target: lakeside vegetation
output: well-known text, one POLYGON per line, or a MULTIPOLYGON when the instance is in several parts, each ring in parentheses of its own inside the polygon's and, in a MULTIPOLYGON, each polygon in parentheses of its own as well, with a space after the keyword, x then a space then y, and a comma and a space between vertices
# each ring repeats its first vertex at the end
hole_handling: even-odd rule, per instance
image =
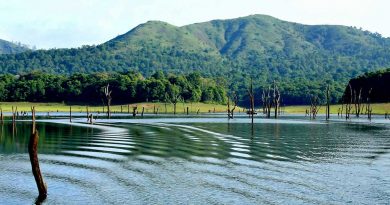
POLYGON ((185 75, 166 74, 161 71, 157 71, 152 76, 145 78, 140 72, 108 73, 83 74, 79 73, 68 76, 64 75, 49 74, 37 71, 28 74, 16 76, 8 74, 0 75, 0 101, 31 102, 64 102, 68 104, 102 105, 106 103, 103 88, 108 85, 112 94, 112 104, 127 104, 137 102, 165 102, 169 103, 192 102, 202 102, 224 104, 227 100, 225 86, 214 79, 202 77, 199 73, 196 72, 185 75))
POLYGON ((379 70, 375 72, 367 72, 362 75, 352 79, 348 82, 351 87, 352 88, 346 87, 343 97, 345 101, 350 100, 351 96, 351 90, 355 95, 359 95, 362 99, 366 100, 369 98, 371 102, 390 102, 390 68, 387 69, 379 70))
MULTIPOLYGON (((86 112, 87 106, 85 105, 69 105, 61 103, 48 103, 26 102, 0 102, 0 108, 2 108, 4 112, 12 112, 12 107, 16 108, 17 106, 19 112, 22 111, 31 112, 31 107, 34 106, 37 112, 69 112, 70 106, 72 107, 72 112, 86 112)), ((145 102, 141 103, 137 103, 110 106, 113 113, 121 113, 121 109, 123 113, 128 113, 128 106, 130 109, 130 113, 132 113, 132 107, 138 107, 138 112, 141 112, 143 106, 145 109, 145 113, 153 113, 154 108, 158 109, 158 113, 165 113, 165 104, 167 109, 167 113, 173 114, 173 103, 158 103, 145 102)), ((186 112, 186 108, 188 107, 190 113, 195 113, 199 110, 200 113, 214 112, 214 108, 217 113, 226 112, 226 105, 209 103, 204 103, 199 102, 195 103, 177 103, 177 113, 181 114, 186 112)), ((99 112, 103 113, 103 106, 88 106, 89 112, 99 112)), ((104 110, 106 113, 107 109, 105 106, 104 110)))
MULTIPOLYGON (((375 104, 371 104, 373 111, 374 114, 379 114, 384 115, 382 114, 390 113, 390 103, 373 103, 375 104)), ((299 114, 303 114, 309 109, 310 105, 299 105, 295 106, 289 106, 283 107, 283 109, 285 112, 286 113, 299 114)), ((330 113, 333 114, 338 114, 339 107, 341 110, 342 105, 338 104, 335 105, 331 105, 330 108, 330 113)), ((324 105, 320 107, 319 114, 325 114, 326 111, 325 106, 326 105, 324 105)), ((354 111, 352 108, 352 113, 354 113, 354 111)), ((345 114, 344 112, 343 115, 345 114)))
MULTIPOLYGON (((12 112, 12 106, 17 107, 18 111, 22 111, 31 112, 31 106, 35 106, 37 112, 69 112, 69 107, 72 106, 72 112, 86 112, 86 105, 69 105, 61 103, 48 103, 26 102, 0 102, 0 108, 2 108, 4 112, 12 112)), ((153 113, 154 108, 158 108, 158 112, 162 114, 165 113, 165 104, 167 107, 167 113, 172 114, 173 112, 173 105, 170 103, 159 103, 143 102, 139 103, 127 104, 111 106, 112 112, 117 113, 123 112, 124 113, 128 113, 128 105, 130 109, 130 113, 132 113, 132 107, 138 107, 139 113, 145 106, 145 113, 153 113)), ((188 106, 190 113, 195 113, 199 110, 200 113, 205 113, 214 112, 215 107, 215 112, 220 113, 226 112, 228 106, 220 104, 204 103, 199 102, 197 103, 178 103, 177 108, 177 114, 185 113, 188 106)), ((283 112, 289 114, 305 114, 306 110, 310 108, 310 105, 297 105, 295 106, 288 106, 282 107, 283 112)), ((390 113, 390 103, 375 103, 371 105, 373 109, 374 114, 383 114, 390 113)), ((103 106, 88 106, 89 112, 103 112, 103 106)), ((330 114, 337 114, 340 107, 341 109, 341 105, 338 104, 330 106, 330 114)), ((319 114, 325 114, 325 105, 320 107, 319 114)), ((243 109, 242 107, 238 107, 235 112, 237 113, 243 109)), ((107 111, 105 106, 104 110, 107 111)))

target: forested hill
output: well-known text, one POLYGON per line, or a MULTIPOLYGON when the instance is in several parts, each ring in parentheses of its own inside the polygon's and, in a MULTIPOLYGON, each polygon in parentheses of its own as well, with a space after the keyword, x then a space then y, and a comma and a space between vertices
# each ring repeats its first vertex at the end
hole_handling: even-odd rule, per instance
POLYGON ((285 103, 304 103, 302 98, 310 93, 320 93, 326 83, 331 83, 335 99, 341 96, 349 79, 357 76, 367 71, 372 71, 378 68, 390 67, 390 39, 382 37, 378 34, 351 27, 328 25, 317 25, 311 26, 283 21, 269 16, 259 15, 251 16, 227 20, 218 20, 178 27, 159 21, 149 21, 116 38, 97 46, 86 46, 75 49, 60 49, 33 51, 9 55, 0 55, 0 73, 23 73, 38 69, 50 73, 60 73, 65 74, 81 72, 117 71, 136 70, 147 76, 158 70, 176 73, 188 73, 196 70, 207 76, 227 76, 226 80, 233 83, 229 86, 236 90, 243 90, 249 76, 253 76, 257 86, 266 86, 267 82, 275 80, 280 82, 285 94, 285 103))
POLYGON ((20 45, 13 43, 0 39, 0 54, 13 54, 23 52, 28 50, 28 48, 26 46, 20 45))
POLYGON ((350 80, 349 83, 351 87, 347 86, 344 93, 345 98, 343 99, 349 100, 351 95, 351 90, 352 88, 352 93, 356 93, 357 97, 361 91, 362 98, 364 102, 368 99, 372 102, 390 102, 390 68, 385 70, 381 70, 374 72, 369 72, 356 78, 350 80))

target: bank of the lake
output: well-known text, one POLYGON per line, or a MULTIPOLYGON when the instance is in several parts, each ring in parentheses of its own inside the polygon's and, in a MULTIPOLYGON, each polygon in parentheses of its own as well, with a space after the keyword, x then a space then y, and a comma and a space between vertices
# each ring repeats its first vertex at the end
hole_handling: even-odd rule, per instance
MULTIPOLYGON (((373 103, 375 104, 371 104, 373 111, 374 114, 377 114, 382 115, 386 113, 390 113, 390 103, 373 103)), ((287 106, 282 109, 287 113, 296 114, 301 114, 306 112, 306 110, 309 110, 310 106, 311 105, 298 105, 294 106, 287 106)), ((330 106, 330 110, 331 114, 338 114, 339 108, 341 109, 342 105, 340 104, 335 104, 337 105, 332 105, 330 106)), ((319 114, 325 114, 326 108, 325 104, 320 107, 319 114)), ((354 105, 352 105, 352 113, 354 113, 354 105)), ((345 107, 343 108, 344 112, 345 112, 345 107)))
MULTIPOLYGON (((62 103, 48 103, 40 102, 42 103, 32 102, 0 102, 0 106, 3 110, 3 112, 8 112, 12 111, 12 107, 18 108, 18 111, 30 111, 32 106, 34 106, 38 112, 69 112, 69 107, 72 106, 72 112, 86 112, 87 105, 70 105, 62 103)), ((159 113, 173 113, 173 103, 168 103, 139 102, 141 103, 135 103, 119 105, 112 105, 110 111, 119 113, 121 112, 125 113, 132 112, 133 107, 138 107, 138 112, 141 112, 143 106, 145 109, 145 113, 153 113, 155 110, 159 113)), ((199 102, 195 103, 177 103, 177 113, 185 113, 188 106, 190 113, 195 113, 199 110, 200 113, 213 113, 214 111, 217 113, 226 112, 227 108, 227 105, 208 103, 202 103, 199 102)), ((295 114, 304 114, 310 107, 310 105, 297 105, 293 106, 285 106, 281 109, 286 113, 295 114)), ((390 103, 372 103, 373 113, 376 114, 383 115, 390 112, 390 103)), ((98 106, 94 105, 95 106, 88 106, 89 112, 103 112, 103 107, 102 105, 98 106)), ((331 105, 330 110, 331 114, 337 114, 342 105, 338 104, 334 105, 331 105)), ((326 107, 324 105, 320 107, 319 114, 325 114, 326 107)), ((239 107, 234 111, 237 112, 242 111, 243 108, 239 107)), ((354 113, 354 106, 352 109, 352 113, 354 113)), ((104 109, 106 111, 106 106, 104 109)))
MULTIPOLYGON (((86 112, 87 108, 91 112, 103 112, 103 108, 106 112, 107 107, 100 106, 76 105, 69 105, 62 103, 47 103, 25 102, 0 102, 0 108, 2 108, 4 112, 11 112, 13 107, 19 111, 23 111, 30 112, 32 106, 35 106, 37 112, 69 112, 70 107, 72 107, 72 112, 86 112)), ((112 105, 110 109, 113 112, 121 112, 125 113, 132 112, 134 107, 138 107, 138 112, 141 112, 143 107, 145 108, 145 113, 152 113, 155 111, 159 113, 173 113, 174 107, 172 103, 162 103, 142 102, 140 103, 136 103, 120 105, 112 105)), ((187 106, 190 113, 195 113, 199 111, 200 113, 217 112, 226 112, 227 105, 208 103, 193 102, 195 103, 177 103, 177 113, 182 113, 186 112, 187 106)))

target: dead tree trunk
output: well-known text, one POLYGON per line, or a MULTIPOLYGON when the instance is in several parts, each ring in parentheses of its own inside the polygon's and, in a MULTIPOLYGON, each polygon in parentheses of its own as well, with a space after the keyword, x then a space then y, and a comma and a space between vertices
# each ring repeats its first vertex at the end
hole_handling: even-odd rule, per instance
POLYGON ((89 115, 87 119, 87 121, 89 124, 93 124, 93 114, 92 113, 90 114, 89 115))
POLYGON ((14 111, 14 107, 12 105, 12 123, 14 123, 15 119, 14 111))
POLYGON ((311 99, 310 114, 311 119, 316 119, 316 117, 320 109, 321 108, 317 106, 319 105, 319 100, 317 96, 312 96, 311 99))
POLYGON ((354 98, 355 114, 358 119, 359 118, 362 110, 362 99, 361 97, 362 89, 361 87, 358 94, 356 90, 354 92, 354 96, 353 100, 354 98))
POLYGON ((266 94, 264 89, 262 92, 262 99, 261 97, 262 101, 263 114, 266 115, 267 113, 266 98, 266 94))
POLYGON ((350 119, 350 115, 352 108, 353 97, 353 93, 352 86, 349 84, 348 86, 350 90, 350 96, 349 100, 346 100, 345 105, 346 112, 345 114, 346 120, 349 119, 350 119))
POLYGON ((0 119, 2 125, 4 122, 4 117, 2 108, 0 108, 0 119))
POLYGON ((270 91, 271 93, 271 87, 268 87, 268 89, 265 97, 266 103, 266 117, 269 118, 271 117, 271 113, 272 101, 270 91))
POLYGON ((89 110, 88 106, 86 106, 87 118, 87 122, 89 119, 88 120, 89 117, 89 110))
POLYGON ((112 97, 111 96, 112 91, 109 90, 109 84, 105 87, 104 88, 104 93, 107 100, 107 115, 110 120, 111 114, 110 109, 112 97))
POLYGON ((227 109, 228 115, 228 119, 232 118, 231 117, 230 112, 230 99, 228 95, 227 109))
POLYGON ((273 96, 273 102, 274 106, 275 110, 274 108, 275 119, 278 118, 278 110, 280 106, 280 92, 277 86, 276 87, 276 83, 274 80, 273 96))
POLYGON ((331 86, 327 85, 326 92, 326 120, 329 120, 330 118, 330 87, 331 86))
POLYGON ((372 91, 372 87, 369 91, 367 99, 367 105, 366 107, 368 119, 371 121, 372 117, 372 110, 373 112, 371 104, 370 97, 372 91))
POLYGON ((254 100, 253 85, 253 81, 251 77, 251 82, 249 90, 248 88, 248 92, 250 99, 250 109, 248 113, 250 115, 251 119, 251 122, 253 125, 254 121, 254 116, 255 112, 254 107, 254 100))
POLYGON ((144 115, 145 108, 143 106, 142 108, 141 117, 145 116, 144 115))
POLYGON ((71 123, 72 121, 72 109, 70 105, 69 115, 69 119, 71 123))
POLYGON ((32 124, 33 122, 32 129, 32 134, 31 134, 29 143, 28 148, 30 160, 32 168, 32 172, 34 176, 37 186, 39 193, 38 199, 39 201, 43 201, 47 196, 47 186, 42 176, 40 169, 38 157, 38 148, 37 148, 39 140, 39 136, 35 126, 35 109, 36 108, 32 107, 32 124))
POLYGON ((230 99, 228 96, 228 119, 233 119, 234 117, 234 110, 236 109, 238 102, 238 97, 236 93, 234 91, 232 95, 232 97, 231 95, 233 101, 232 101, 234 104, 232 109, 229 107, 231 107, 230 104, 230 99))

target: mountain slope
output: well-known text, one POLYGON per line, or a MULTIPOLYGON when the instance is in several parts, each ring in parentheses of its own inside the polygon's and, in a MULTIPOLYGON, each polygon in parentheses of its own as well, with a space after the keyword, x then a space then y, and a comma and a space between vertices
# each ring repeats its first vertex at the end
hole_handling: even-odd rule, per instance
POLYGON ((253 15, 247 17, 225 20, 217 20, 180 27, 174 26, 164 22, 152 21, 140 25, 128 32, 98 46, 86 46, 76 49, 56 49, 44 51, 28 51, 20 54, 0 55, 0 73, 22 73, 37 69, 52 73, 65 73, 137 70, 148 76, 156 70, 178 73, 186 73, 196 70, 207 76, 225 77, 225 81, 235 89, 245 92, 245 83, 249 76, 254 76, 257 86, 266 86, 269 81, 278 80, 285 92, 285 98, 293 103, 301 103, 302 97, 312 93, 319 94, 326 83, 331 83, 334 90, 334 98, 340 97, 344 90, 345 85, 350 79, 363 73, 385 67, 390 67, 390 39, 382 37, 378 34, 372 33, 351 27, 330 25, 306 25, 284 21, 266 15, 253 15))
POLYGON ((219 50, 222 55, 238 63, 247 70, 262 70, 262 72, 273 73, 279 75, 285 75, 291 77, 301 70, 304 70, 306 74, 317 75, 333 75, 328 77, 331 79, 339 77, 340 72, 345 72, 343 80, 347 80, 358 72, 385 66, 390 65, 390 39, 383 38, 379 35, 360 30, 352 27, 323 25, 311 26, 283 21, 269 16, 259 15, 255 15, 241 18, 228 20, 217 20, 209 22, 190 25, 185 27, 200 39, 219 50))
POLYGON ((23 52, 27 50, 29 49, 25 47, 24 46, 15 44, 7 41, 3 40, 0 39, 0 54, 13 54, 23 52))

